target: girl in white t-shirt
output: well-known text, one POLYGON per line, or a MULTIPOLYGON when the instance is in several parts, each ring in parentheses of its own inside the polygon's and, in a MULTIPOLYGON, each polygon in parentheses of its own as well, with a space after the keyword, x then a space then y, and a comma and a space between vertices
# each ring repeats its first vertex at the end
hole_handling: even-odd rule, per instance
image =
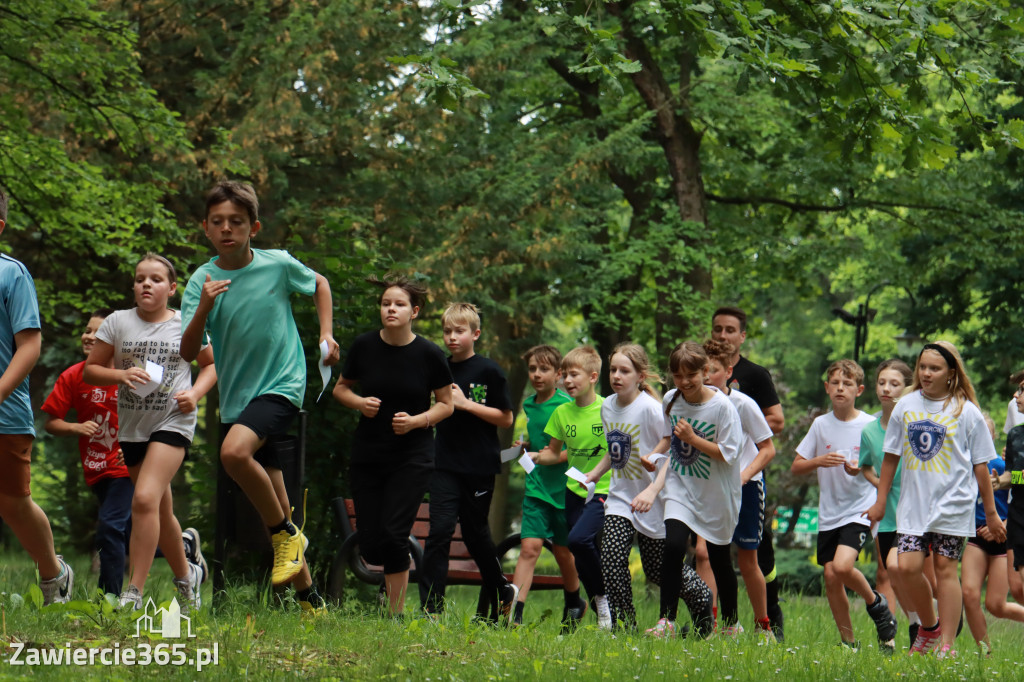
MULTIPOLYGON (((641 458, 668 452, 671 434, 661 410, 661 404, 648 384, 649 380, 661 380, 651 370, 647 354, 640 345, 626 343, 617 345, 609 359, 609 378, 614 395, 602 403, 601 414, 605 437, 608 444, 607 452, 587 477, 588 482, 596 482, 611 468, 612 474, 605 506, 601 548, 601 565, 613 624, 632 629, 636 627, 636 615, 632 595, 629 555, 636 533, 644 572, 649 582, 658 585, 662 584, 662 562, 665 533, 663 504, 653 486, 654 477, 641 458)), ((710 594, 691 567, 683 565, 682 596, 696 622, 710 606, 710 594)))
POLYGON ((137 307, 116 312, 107 317, 96 334, 97 339, 84 367, 83 380, 98 386, 118 385, 119 442, 133 485, 129 588, 120 596, 120 605, 131 604, 134 609, 141 609, 143 590, 158 544, 175 576, 174 582, 185 610, 200 607, 200 585, 204 577, 201 554, 186 558, 180 525, 173 512, 170 482, 184 460, 195 430, 197 402, 216 382, 211 346, 203 349, 198 358, 201 370, 193 387, 190 364, 180 357, 181 313, 168 307, 168 299, 176 292, 176 275, 173 265, 163 257, 149 253, 137 264, 133 288, 137 307))
MULTIPOLYGON (((663 637, 674 634, 683 559, 692 534, 706 538, 711 564, 732 563, 728 556, 733 535, 738 520, 741 489, 739 467, 735 466, 741 449, 743 433, 737 411, 725 395, 704 383, 708 373, 708 358, 703 348, 695 342, 683 342, 672 351, 669 364, 675 388, 665 396, 663 409, 667 425, 672 431, 669 465, 661 468, 655 481, 654 490, 664 487, 666 536, 659 622, 647 634, 663 637)), ((705 635, 712 629, 709 610, 706 617, 694 622, 698 634, 705 635)))
POLYGON ((874 522, 884 518, 886 502, 898 463, 902 462, 902 482, 897 510, 898 571, 908 598, 922 623, 910 653, 928 653, 937 649, 940 656, 955 655, 953 648, 957 622, 962 609, 962 592, 957 570, 967 537, 975 536, 974 517, 975 501, 980 493, 986 513, 986 523, 994 541, 1005 542, 1005 526, 997 514, 987 464, 997 455, 958 350, 950 343, 942 341, 925 345, 917 361, 911 391, 898 402, 889 421, 883 447, 885 453, 876 501, 865 514, 874 522), (934 552, 938 607, 937 615, 932 602, 932 590, 922 571, 925 555, 934 552))

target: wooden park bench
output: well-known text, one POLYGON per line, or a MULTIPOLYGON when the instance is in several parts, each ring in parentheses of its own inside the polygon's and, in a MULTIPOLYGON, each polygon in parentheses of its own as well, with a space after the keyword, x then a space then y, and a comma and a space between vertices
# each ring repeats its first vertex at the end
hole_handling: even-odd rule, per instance
MULTIPOLYGON (((358 550, 359 540, 357 518, 353 500, 339 497, 331 501, 342 538, 342 544, 334 559, 327 581, 328 597, 339 602, 343 596, 348 570, 362 582, 374 585, 383 585, 384 579, 382 566, 366 564, 358 550)), ((476 564, 472 559, 462 539, 461 526, 457 523, 449 551, 448 585, 483 585, 482 577, 476 564)), ((410 585, 418 581, 417 572, 423 561, 423 549, 429 530, 429 503, 421 503, 409 540, 409 546, 412 563, 410 585)), ((557 573, 553 575, 535 574, 530 590, 562 589, 563 583, 561 575, 557 573)), ((496 554, 501 561, 512 549, 521 546, 520 534, 512 534, 496 545, 496 554)), ((491 599, 482 587, 478 612, 484 613, 485 602, 491 599)), ((544 545, 550 553, 552 548, 550 541, 545 540, 544 545)), ((512 573, 505 573, 507 579, 512 580, 512 573)))

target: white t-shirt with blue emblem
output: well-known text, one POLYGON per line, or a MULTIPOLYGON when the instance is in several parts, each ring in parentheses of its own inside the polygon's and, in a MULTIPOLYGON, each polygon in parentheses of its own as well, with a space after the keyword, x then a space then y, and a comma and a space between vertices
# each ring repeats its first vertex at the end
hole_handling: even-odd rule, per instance
MULTIPOLYGON (((758 453, 757 444, 773 437, 773 433, 756 401, 746 394, 736 389, 732 389, 728 395, 739 415, 744 433, 744 440, 739 460, 737 464, 741 472, 751 465, 756 458, 758 453)), ((763 479, 763 470, 752 476, 751 481, 759 481, 763 479)))
POLYGON ((975 535, 974 512, 978 489, 973 469, 975 464, 986 463, 996 457, 994 444, 980 410, 972 403, 966 402, 959 417, 954 416, 955 400, 945 407, 942 400, 930 400, 919 390, 900 399, 889 420, 883 447, 885 453, 895 454, 902 457, 902 481, 897 512, 897 532, 917 536, 930 532, 971 538, 975 535))
POLYGON ((659 401, 646 393, 642 392, 629 404, 621 407, 617 395, 606 398, 601 407, 601 415, 612 468, 608 495, 605 505, 605 515, 616 515, 628 519, 636 530, 651 538, 665 538, 663 501, 659 495, 649 511, 644 513, 634 513, 630 507, 632 500, 653 482, 655 474, 646 471, 639 460, 642 455, 651 453, 660 440, 670 434, 659 401))
POLYGON ((664 406, 672 405, 665 420, 670 431, 680 419, 686 419, 694 430, 704 438, 718 445, 725 461, 715 460, 672 435, 668 476, 664 490, 666 519, 675 519, 683 522, 693 531, 713 544, 730 545, 738 520, 741 497, 741 470, 738 460, 745 436, 738 413, 729 398, 710 386, 715 393, 706 403, 688 404, 682 396, 672 402, 677 389, 669 390, 664 399, 664 406))

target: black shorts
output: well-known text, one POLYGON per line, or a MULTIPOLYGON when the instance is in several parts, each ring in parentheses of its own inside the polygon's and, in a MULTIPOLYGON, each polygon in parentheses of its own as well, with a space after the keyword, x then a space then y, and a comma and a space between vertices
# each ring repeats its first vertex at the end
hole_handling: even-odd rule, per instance
POLYGON ((221 423, 220 430, 221 443, 225 439, 230 428, 237 424, 245 426, 266 442, 254 455, 254 460, 265 468, 282 469, 282 451, 294 449, 295 438, 287 433, 299 409, 283 396, 272 394, 265 394, 255 398, 247 405, 234 423, 221 423))
POLYGON ((976 546, 984 552, 987 556, 996 557, 1005 556, 1007 553, 1007 542, 1001 543, 987 540, 980 536, 970 537, 967 540, 967 544, 976 546))
POLYGON ((879 532, 876 537, 883 566, 886 565, 887 560, 890 550, 896 546, 896 531, 889 531, 885 532, 879 532))
POLYGON ((126 466, 133 467, 141 464, 147 453, 149 444, 155 442, 184 448, 184 461, 189 460, 189 447, 192 441, 180 433, 168 431, 157 431, 150 435, 149 440, 142 442, 119 442, 126 466))
POLYGON ((817 562, 821 567, 834 560, 837 548, 841 545, 852 547, 859 553, 870 537, 870 526, 855 523, 849 523, 840 527, 817 533, 817 562))

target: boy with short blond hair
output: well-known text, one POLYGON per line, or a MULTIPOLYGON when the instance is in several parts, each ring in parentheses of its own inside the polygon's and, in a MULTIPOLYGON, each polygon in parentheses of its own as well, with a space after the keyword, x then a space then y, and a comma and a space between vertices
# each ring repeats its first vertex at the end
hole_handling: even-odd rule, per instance
MULTIPOLYGON (((602 397, 597 395, 595 389, 600 377, 602 361, 596 350, 588 345, 570 350, 563 359, 561 366, 565 390, 574 401, 558 406, 544 430, 552 438, 544 449, 531 455, 538 464, 550 465, 564 461, 584 474, 590 472, 601 460, 607 447, 601 415, 602 397), (567 451, 562 452, 563 443, 567 451)), ((576 480, 566 480, 565 511, 569 529, 568 546, 574 557, 579 579, 586 588, 595 608, 600 629, 612 628, 610 608, 606 596, 597 537, 604 523, 604 502, 609 493, 610 471, 597 481, 593 498, 587 503, 586 491, 576 480)))
MULTIPOLYGON (((562 625, 569 631, 581 620, 586 610, 586 603, 579 595, 579 580, 572 555, 568 548, 568 528, 565 516, 565 472, 569 465, 562 461, 555 464, 537 467, 525 478, 521 532, 521 548, 513 579, 520 591, 513 618, 514 626, 522 623, 524 606, 533 578, 535 567, 546 538, 552 541, 552 550, 563 578, 564 602, 562 625)), ((525 445, 528 451, 540 451, 551 439, 544 431, 556 407, 573 400, 557 386, 561 373, 562 357, 558 350, 549 345, 538 345, 529 349, 523 356, 535 394, 524 399, 523 411, 526 418, 527 438, 525 445)))
POLYGON ((479 310, 472 303, 458 302, 448 305, 442 316, 444 342, 451 354, 447 361, 454 380, 452 387, 455 411, 452 417, 439 423, 436 429, 435 466, 430 485, 430 530, 425 544, 423 566, 420 572, 421 605, 426 615, 437 614, 443 610, 447 579, 449 550, 456 523, 461 523, 463 541, 480 570, 484 585, 496 595, 501 618, 508 618, 518 595, 518 588, 506 579, 497 558, 488 523, 488 518, 495 478, 501 469, 498 428, 509 428, 514 422, 506 375, 495 362, 475 353, 475 343, 481 335, 479 310))
MULTIPOLYGON (((38 567, 44 604, 71 600, 74 574, 70 566, 55 552, 51 527, 47 516, 30 495, 30 458, 35 433, 30 399, 28 375, 38 360, 41 348, 41 329, 38 304, 33 279, 23 264, 5 254, 0 254, 0 297, 5 302, 0 308, 0 471, 0 517, 10 528, 38 567)), ((0 188, 0 234, 6 225, 8 203, 6 194, 0 188)))
POLYGON ((885 598, 874 590, 854 564, 857 556, 870 537, 870 522, 862 513, 875 503, 876 491, 860 473, 858 464, 861 432, 874 418, 857 409, 854 402, 863 391, 864 371, 855 361, 844 359, 833 363, 827 368, 825 388, 832 405, 832 411, 818 417, 799 446, 791 469, 794 474, 817 473, 820 491, 817 561, 824 569, 827 598, 844 647, 856 648, 846 589, 851 589, 864 599, 868 613, 875 623, 880 649, 892 653, 897 625, 885 598))

